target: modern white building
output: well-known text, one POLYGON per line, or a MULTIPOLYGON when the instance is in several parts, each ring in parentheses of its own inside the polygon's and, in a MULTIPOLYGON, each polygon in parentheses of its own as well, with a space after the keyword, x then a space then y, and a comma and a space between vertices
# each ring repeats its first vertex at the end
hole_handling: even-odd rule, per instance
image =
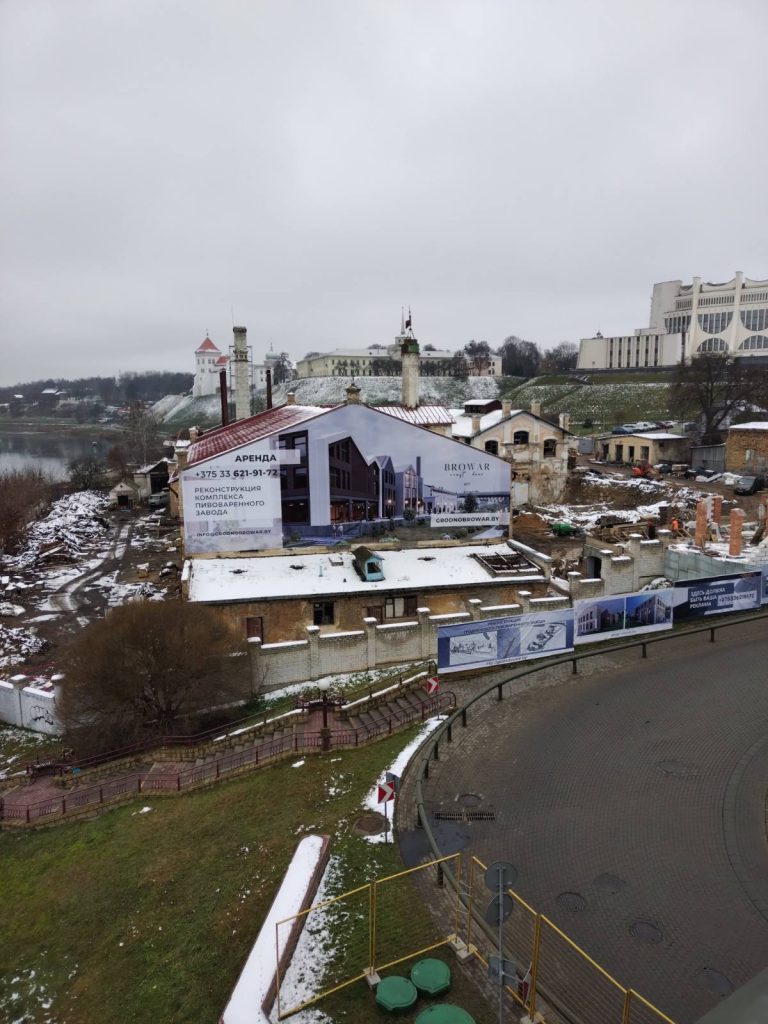
POLYGON ((639 370, 656 367, 669 367, 703 353, 719 352, 760 362, 768 362, 768 280, 746 279, 741 271, 731 281, 722 283, 703 282, 697 276, 686 286, 680 280, 657 283, 653 286, 649 327, 636 329, 631 335, 604 337, 600 334, 581 340, 577 370, 584 372, 611 370, 639 370))

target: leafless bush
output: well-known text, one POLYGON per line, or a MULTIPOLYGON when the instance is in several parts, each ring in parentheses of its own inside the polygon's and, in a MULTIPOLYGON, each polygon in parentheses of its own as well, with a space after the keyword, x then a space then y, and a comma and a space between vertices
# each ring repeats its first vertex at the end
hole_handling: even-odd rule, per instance
POLYGON ((23 540, 27 525, 44 506, 50 497, 51 483, 39 469, 8 470, 0 473, 0 553, 12 554, 17 551, 23 540))

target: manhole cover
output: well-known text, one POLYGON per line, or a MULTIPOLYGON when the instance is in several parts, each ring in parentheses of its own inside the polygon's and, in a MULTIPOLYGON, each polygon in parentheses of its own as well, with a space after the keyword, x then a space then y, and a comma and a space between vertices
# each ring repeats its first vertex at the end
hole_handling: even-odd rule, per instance
POLYGON ((616 894, 626 887, 627 883, 619 876, 609 873, 604 873, 593 879, 593 887, 600 891, 611 894, 616 894))
POLYGON ((474 793, 466 793, 459 795, 458 800, 459 803, 466 807, 476 807, 480 805, 483 799, 481 795, 474 793))
POLYGON ((697 977, 704 982, 707 988, 722 997, 728 996, 734 989, 732 982, 722 973, 709 967, 705 967, 698 973, 697 977))
POLYGON ((556 903, 560 908, 569 912, 580 912, 585 908, 586 902, 580 893, 572 892, 563 892, 556 897, 556 903))
POLYGON ((655 765, 655 769, 658 773, 666 776, 683 777, 689 777, 695 774, 695 767, 673 759, 659 762, 655 765))
POLYGON ((642 942, 650 944, 657 944, 663 939, 663 933, 661 929, 655 925, 649 922, 640 920, 633 923, 629 928, 629 934, 642 942))
POLYGON ((375 835, 384 832, 385 820, 384 816, 378 813, 371 813, 362 816, 356 820, 354 827, 357 832, 367 835, 375 835))

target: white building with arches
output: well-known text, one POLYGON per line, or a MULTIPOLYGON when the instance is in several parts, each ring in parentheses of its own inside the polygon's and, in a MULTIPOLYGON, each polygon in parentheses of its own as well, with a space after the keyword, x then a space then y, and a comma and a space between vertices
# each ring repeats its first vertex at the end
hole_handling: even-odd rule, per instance
POLYGON ((606 337, 601 335, 581 340, 577 370, 584 372, 612 370, 621 371, 673 366, 684 359, 690 360, 700 354, 714 352, 728 353, 736 358, 768 363, 768 280, 747 279, 742 272, 737 272, 732 280, 723 283, 703 282, 698 276, 685 286, 681 280, 657 283, 653 287, 649 327, 637 329, 631 335, 606 337))

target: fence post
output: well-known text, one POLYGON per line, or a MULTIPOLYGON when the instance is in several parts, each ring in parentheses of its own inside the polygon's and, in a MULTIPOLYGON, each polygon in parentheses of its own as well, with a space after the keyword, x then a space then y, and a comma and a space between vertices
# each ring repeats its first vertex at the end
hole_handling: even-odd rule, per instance
POLYGON ((631 1012, 631 1000, 632 990, 626 990, 622 1017, 622 1024, 630 1024, 631 1012))
POLYGON ((572 674, 578 674, 578 666, 577 659, 573 657, 572 662, 572 674))
POLYGON ((443 889, 444 885, 444 872, 442 863, 437 863, 437 886, 443 889))
POLYGON ((503 684, 498 684, 497 689, 497 699, 502 702, 503 696, 503 684))
POLYGON ((450 722, 447 727, 447 740, 448 742, 452 742, 452 725, 450 722))
POLYGON ((434 747, 434 760, 437 761, 439 760, 439 744, 436 740, 434 747))
POLYGON ((461 712, 462 718, 462 724, 466 729, 467 723, 467 714, 466 707, 463 707, 461 712))
POLYGON ((536 916, 532 957, 528 1013, 532 1021, 535 1017, 536 998, 537 990, 537 978, 540 952, 541 936, 541 915, 539 912, 536 916))
POLYGON ((711 627, 710 630, 710 642, 714 643, 715 641, 715 627, 711 627))
POLYGON ((642 658, 647 658, 647 647, 646 643, 642 643, 642 658))
POLYGON ((369 883, 369 938, 370 970, 371 974, 375 974, 376 946, 376 883, 374 881, 369 883))

